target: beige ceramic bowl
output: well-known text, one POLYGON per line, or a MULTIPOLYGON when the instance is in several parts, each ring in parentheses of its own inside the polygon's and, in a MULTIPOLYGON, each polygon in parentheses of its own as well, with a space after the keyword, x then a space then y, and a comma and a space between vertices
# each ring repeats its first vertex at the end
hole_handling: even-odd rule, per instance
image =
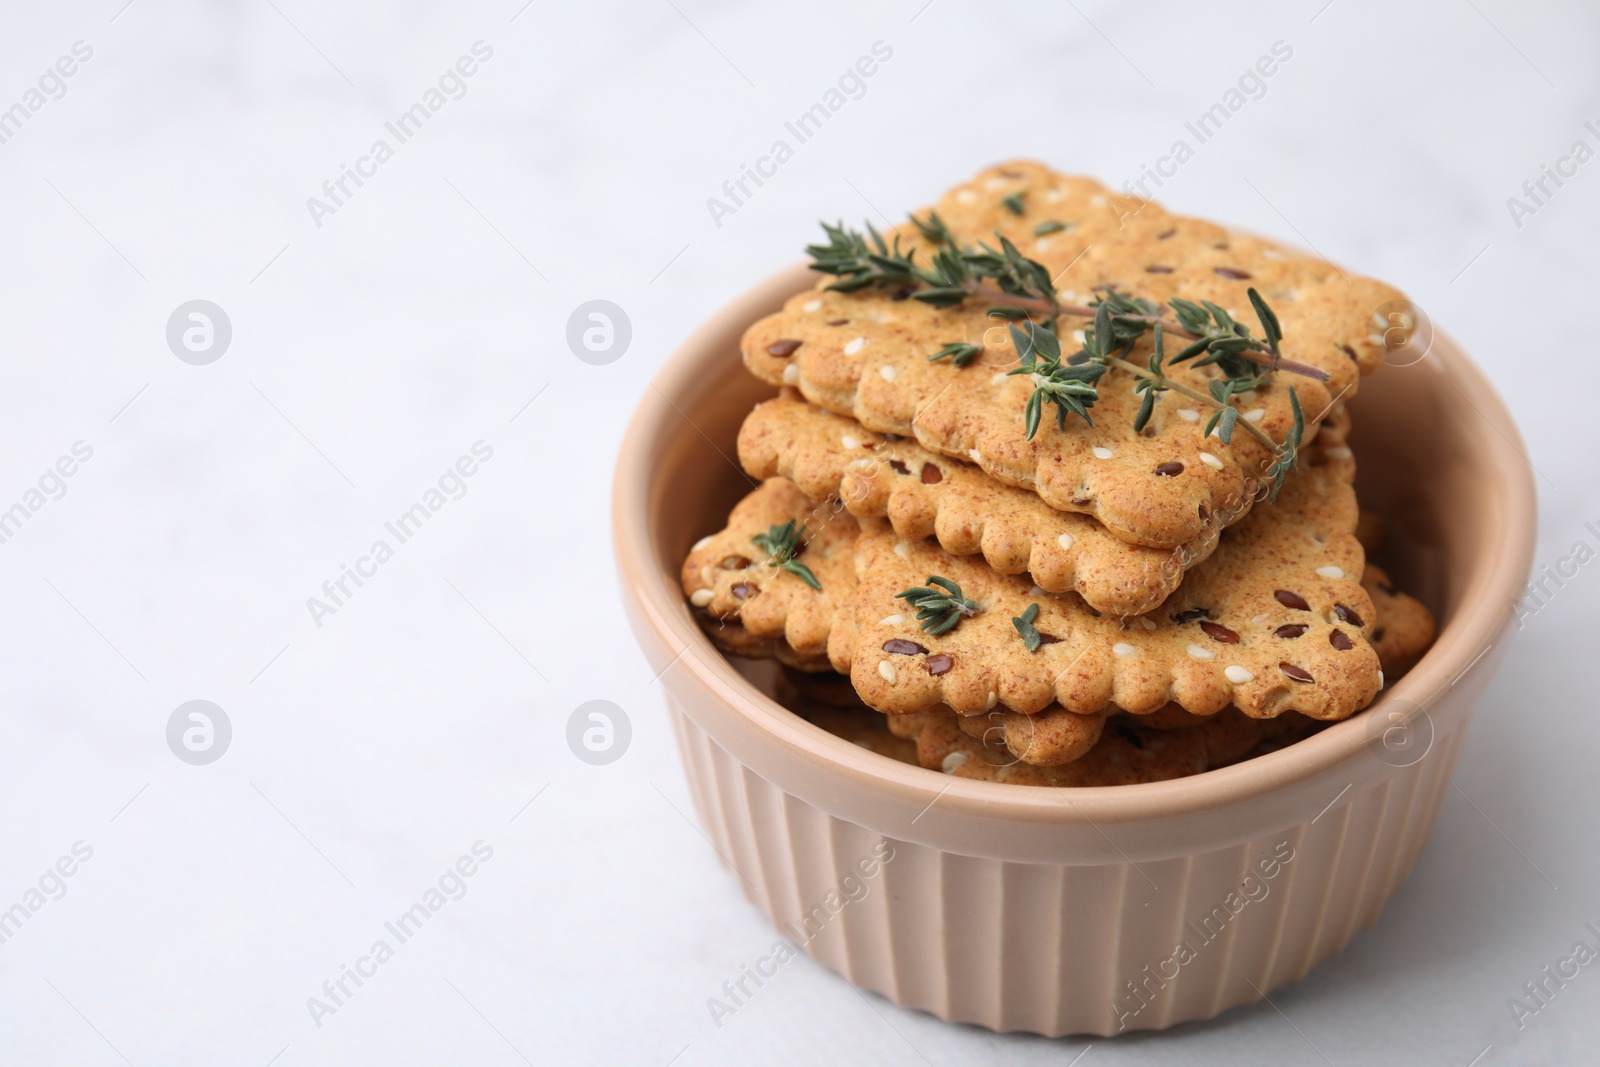
POLYGON ((664 689, 690 787, 707 834, 752 901, 810 955, 860 987, 943 1018, 1003 1030, 1106 1035, 1206 1018, 1300 978, 1375 920, 1384 902, 1402 883, 1431 830, 1475 704, 1507 650, 1511 605, 1528 575, 1536 525, 1532 482, 1512 420, 1484 376, 1441 334, 1417 364, 1385 367, 1352 404, 1361 500, 1389 517, 1389 568, 1436 612, 1441 631, 1432 651, 1369 710, 1286 749, 1194 777, 1155 784, 1062 790, 965 780, 893 761, 833 736, 786 710, 719 653, 699 630, 676 582, 680 563, 695 539, 715 530, 749 483, 736 467, 735 435, 750 407, 773 392, 743 371, 738 345, 742 330, 817 278, 799 266, 766 280, 716 315, 669 360, 639 405, 622 446, 614 487, 614 533, 625 602, 637 636, 664 689))

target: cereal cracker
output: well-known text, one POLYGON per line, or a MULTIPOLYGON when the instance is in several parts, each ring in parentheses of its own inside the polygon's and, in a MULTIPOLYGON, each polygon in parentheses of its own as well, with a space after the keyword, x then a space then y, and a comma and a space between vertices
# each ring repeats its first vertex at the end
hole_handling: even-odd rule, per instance
MULTIPOLYGON (((1211 524, 1227 525, 1248 511, 1267 452, 1249 433, 1235 432, 1230 446, 1202 433, 1208 410, 1172 391, 1162 396, 1143 434, 1131 428, 1139 401, 1128 373, 1114 370, 1101 379, 1092 426, 1071 415, 1062 428, 1046 416, 1034 440, 1026 440, 1022 412, 1033 387, 1027 377, 1003 375, 1018 359, 1006 332, 974 301, 942 310, 879 288, 854 294, 825 291, 826 279, 747 331, 742 346, 747 367, 767 382, 795 385, 808 400, 874 430, 913 436, 928 449, 974 462, 1002 482, 1032 490, 1056 509, 1091 514, 1122 540, 1170 549, 1202 539, 1211 524), (927 358, 952 340, 984 345, 983 356, 964 368, 927 358)), ((1384 345, 1371 316, 1381 305, 1404 300, 1395 290, 1252 238, 1233 236, 1209 223, 1170 215, 1154 204, 1115 197, 1097 183, 1057 175, 1035 164, 1013 164, 987 172, 943 199, 936 209, 960 240, 994 242, 997 230, 1049 270, 1063 299, 1085 304, 1099 285, 1162 302, 1171 296, 1211 300, 1250 320, 1246 288, 1258 287, 1284 324, 1283 355, 1329 373, 1327 383, 1283 371, 1240 405, 1273 440, 1282 440, 1292 422, 1287 393, 1293 385, 1308 419, 1308 438, 1335 403, 1354 390, 1360 373, 1377 367, 1384 345), (1021 192, 1026 209, 1020 216, 1001 206, 1002 199, 1021 192), (1060 221, 1072 228, 1041 237, 1032 232, 1040 223, 1060 221)), ((1170 370, 1172 378, 1204 391, 1216 368, 1194 369, 1191 362, 1170 370)), ((909 224, 896 233, 927 257, 926 243, 909 224)), ((1151 342, 1148 333, 1129 360, 1143 364, 1151 342)), ((1062 338, 1087 321, 1062 317, 1062 338)))
POLYGON ((847 616, 854 592, 853 544, 859 531, 856 519, 835 506, 816 504, 787 479, 771 477, 732 508, 726 528, 697 542, 681 569, 681 583, 704 628, 722 649, 744 657, 773 658, 805 670, 826 670, 829 632, 847 616), (795 560, 811 572, 821 589, 815 589, 798 574, 775 565, 770 554, 752 540, 792 521, 802 531, 803 548, 795 560))
POLYGON ((1436 630, 1431 612, 1418 600, 1394 589, 1387 573, 1377 565, 1367 564, 1362 583, 1375 605, 1375 618, 1372 641, 1382 664, 1386 679, 1391 682, 1410 669, 1433 642, 1436 630))
POLYGON ((952 555, 927 542, 906 542, 884 523, 866 520, 856 547, 857 589, 850 677, 866 704, 890 714, 925 711, 944 703, 967 715, 1002 706, 1026 715, 1058 702, 1071 712, 1098 712, 1113 704, 1132 712, 1153 711, 1173 700, 1189 711, 1208 716, 1233 703, 1250 716, 1267 719, 1290 709, 1324 720, 1342 719, 1371 701, 1381 684, 1378 657, 1367 640, 1375 611, 1358 578, 1365 560, 1355 536, 1354 462, 1347 455, 1330 459, 1313 451, 1308 458, 1322 462, 1290 475, 1277 502, 1258 506, 1247 521, 1228 531, 1213 557, 1191 571, 1178 590, 1159 608, 1138 618, 1118 619, 1096 613, 1075 595, 1034 592, 1028 579, 1000 574, 978 561, 952 555), (953 580, 981 609, 941 635, 923 631, 900 592, 926 583, 933 574, 953 580), (1031 653, 1013 620, 1024 617, 1030 605, 1039 605, 1033 625, 1043 642, 1031 653))
POLYGON ((1012 574, 1028 573, 1040 587, 1052 592, 1076 591, 1095 609, 1118 615, 1139 614, 1157 605, 1179 585, 1184 569, 1204 559, 1215 546, 1218 529, 1213 524, 1202 541, 1170 550, 1131 545, 1110 534, 1091 517, 1055 510, 1031 492, 1002 484, 971 465, 929 452, 910 440, 877 434, 846 418, 809 405, 788 389, 779 397, 758 406, 745 421, 738 439, 740 461, 755 478, 779 475, 793 479, 806 494, 819 500, 838 494, 852 514, 865 518, 887 518, 898 533, 910 540, 936 536, 944 549, 958 555, 981 554, 998 572, 1012 574))
POLYGON ((1141 727, 1121 716, 1116 729, 1108 726, 1090 751, 1072 762, 1055 766, 1035 766, 1018 759, 1002 742, 973 737, 964 730, 956 713, 941 709, 917 716, 916 744, 918 761, 922 766, 961 777, 1023 785, 1087 787, 1132 784, 1173 779, 1203 772, 1207 766, 1207 750, 1203 729, 1157 731, 1141 727))

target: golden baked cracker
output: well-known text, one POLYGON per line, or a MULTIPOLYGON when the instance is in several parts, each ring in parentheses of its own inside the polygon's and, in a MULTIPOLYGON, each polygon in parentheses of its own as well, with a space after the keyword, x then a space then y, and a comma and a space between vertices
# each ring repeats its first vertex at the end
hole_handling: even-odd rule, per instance
POLYGON ((1089 516, 1057 511, 1030 492, 1000 483, 968 464, 929 452, 912 441, 873 433, 848 418, 812 406, 787 389, 778 398, 759 404, 743 423, 738 440, 740 461, 753 477, 785 476, 816 500, 838 495, 853 514, 866 518, 887 518, 899 534, 912 540, 935 536, 946 550, 961 555, 980 553, 994 569, 1007 574, 1029 573, 1036 584, 1051 592, 1077 591, 1095 609, 1119 615, 1139 614, 1157 605, 1179 585, 1184 569, 1206 557, 1215 547, 1217 527, 1213 524, 1201 541, 1175 549, 1155 549, 1131 545, 1112 535, 1089 516))
POLYGON ((1052 707, 1033 714, 997 710, 976 715, 958 716, 958 725, 970 736, 989 742, 1000 743, 1019 760, 1035 766, 1059 766, 1084 756, 1100 739, 1106 717, 1104 713, 1080 714, 1058 707, 1052 707))
MULTIPOLYGON (((961 729, 981 740, 1004 744, 1019 760, 1042 767, 1064 764, 1083 756, 1100 739, 1105 714, 1081 715, 1054 708, 1031 715, 996 710, 982 715, 959 717, 961 729)), ((786 668, 781 674, 778 689, 779 702, 849 740, 858 740, 854 734, 833 729, 811 713, 817 708, 864 713, 895 737, 914 739, 922 723, 919 715, 884 716, 864 705, 848 677, 832 672, 812 673, 786 668)), ((1196 718, 1197 724, 1208 721, 1196 718)))
POLYGON ((787 479, 772 478, 765 481, 731 509, 726 528, 697 542, 682 565, 680 579, 686 596, 702 613, 701 622, 721 648, 742 656, 774 657, 805 670, 824 670, 830 629, 848 615, 854 591, 853 544, 859 530, 855 519, 836 505, 816 504, 787 479), (801 567, 785 569, 757 540, 792 521, 803 545, 795 559, 801 567), (806 569, 821 588, 813 588, 797 570, 806 569))
POLYGON ((1071 770, 1065 765, 1035 766, 1005 745, 997 728, 975 729, 972 723, 993 719, 998 713, 975 717, 958 717, 947 708, 911 715, 883 716, 858 703, 852 708, 816 703, 802 691, 819 677, 789 671, 778 692, 779 702, 829 732, 894 760, 941 771, 953 752, 964 754, 951 759, 950 774, 1020 784, 1087 786, 1165 780, 1235 763, 1297 741, 1325 725, 1290 712, 1271 720, 1252 719, 1231 708, 1209 718, 1194 717, 1189 725, 1160 725, 1158 715, 1131 717, 1120 713, 1105 720, 1105 730, 1071 770), (920 739, 930 720, 936 723, 925 742, 920 739))
POLYGON ((942 703, 968 715, 1001 705, 1016 712, 1037 712, 1055 702, 1078 714, 1099 711, 1112 704, 1132 712, 1153 711, 1174 700, 1191 713, 1213 714, 1232 702, 1252 717, 1269 718, 1292 708, 1317 719, 1342 719, 1370 702, 1381 686, 1378 659, 1367 639, 1374 607, 1357 580, 1365 559, 1352 531, 1356 521, 1352 459, 1316 457, 1326 461, 1291 474, 1277 503, 1259 505, 1250 518, 1227 532, 1213 557, 1189 572, 1178 591, 1153 613, 1122 620, 1094 613, 1074 594, 1032 593, 1028 579, 999 574, 980 562, 951 555, 926 542, 905 542, 883 523, 866 520, 856 546, 857 590, 853 617, 852 683, 868 705, 890 714, 928 710, 942 703), (942 634, 922 631, 902 592, 926 584, 934 574, 954 581, 979 610, 942 634), (1032 624, 1043 642, 1030 653, 1014 620, 1025 617, 1031 604, 1039 607, 1032 624))
MULTIPOLYGON (((796 384, 807 400, 880 431, 914 437, 929 450, 972 461, 999 481, 1033 491, 1055 509, 1091 515, 1124 541, 1170 549, 1206 536, 1207 528, 1249 508, 1248 478, 1268 458, 1265 449, 1246 431, 1235 432, 1231 447, 1204 435, 1205 407, 1171 392, 1162 395, 1143 435, 1131 427, 1141 399, 1132 392, 1133 377, 1111 370, 1100 381, 1092 426, 1073 415, 1063 426, 1046 416, 1032 441, 1026 438, 1023 413, 1034 386, 1029 378, 1004 373, 1018 364, 1015 351, 1005 334, 983 337, 991 322, 976 308, 933 309, 912 301, 894 303, 879 295, 815 292, 791 300, 784 313, 753 325, 743 340, 747 365, 767 382, 796 384), (926 359, 951 340, 986 340, 986 358, 963 368, 926 359), (1183 465, 1176 477, 1156 472, 1170 462, 1183 465), (801 342, 784 358, 765 354, 801 342), (818 303, 814 313, 795 310, 818 303)), ((1292 422, 1282 380, 1247 401, 1263 412, 1259 426, 1280 441, 1292 422)), ((1313 424, 1330 397, 1319 383, 1298 390, 1313 424)), ((1203 391, 1210 376, 1186 364, 1172 371, 1173 378, 1203 391)), ((1130 359, 1142 363, 1148 356, 1137 347, 1130 359)))
POLYGON ((905 716, 884 716, 863 707, 856 710, 792 705, 785 699, 785 705, 833 734, 897 761, 943 771, 956 776, 1018 784, 1079 787, 1141 783, 1183 777, 1246 760, 1300 740, 1326 725, 1289 712, 1272 720, 1251 719, 1231 709, 1190 726, 1161 730, 1152 721, 1152 717, 1112 716, 1098 742, 1079 761, 1059 766, 1033 766, 1011 754, 993 733, 975 736, 966 722, 946 708, 905 716))
MULTIPOLYGON (((1003 482, 1031 489, 1057 509, 1091 514, 1123 540, 1166 549, 1199 539, 1208 524, 1230 522, 1249 509, 1251 480, 1269 456, 1254 436, 1239 430, 1230 446, 1201 435, 1209 410, 1172 391, 1162 395, 1143 434, 1131 428, 1140 400, 1126 371, 1109 371, 1101 380, 1092 426, 1072 415, 1061 429, 1047 416, 1032 441, 1026 439, 1022 413, 1033 388, 1030 379, 1001 373, 1017 363, 1009 336, 975 301, 942 310, 878 289, 846 294, 819 289, 791 298, 783 311, 751 326, 742 345, 747 366, 764 381, 797 385, 808 400, 879 431, 913 435, 928 449, 971 460, 1003 482), (951 341, 983 344, 984 356, 964 368, 926 358, 951 341)), ((1239 405, 1275 440, 1282 440, 1292 423, 1287 391, 1296 388, 1312 434, 1331 404, 1356 385, 1358 363, 1375 364, 1383 343, 1370 340, 1370 309, 1399 294, 1378 284, 1337 276, 1330 268, 1255 241, 1233 239, 1196 220, 1179 220, 1148 204, 1133 224, 1095 226, 1088 220, 1107 214, 1092 202, 1109 196, 1101 187, 1022 167, 1012 179, 993 172, 980 183, 1030 189, 1026 212, 1017 216, 999 205, 1006 192, 997 188, 983 205, 957 209, 947 197, 938 210, 960 240, 993 242, 996 227, 1050 269, 1064 300, 1085 301, 1096 284, 1159 300, 1175 294, 1212 300, 1236 312, 1249 312, 1245 291, 1251 284, 1279 294, 1275 307, 1286 332, 1284 354, 1328 372, 1328 383, 1284 372, 1239 405), (1078 221, 1080 229, 1036 239, 1031 230, 1042 221, 1078 221), (1171 274, 1146 271, 1179 246, 1187 250, 1171 274), (1329 308, 1367 308, 1355 317, 1329 308), (1058 185, 1062 196, 1051 206, 1047 194, 1058 185)), ((1188 363, 1168 371, 1173 379, 1202 390, 1218 371, 1188 363)), ((920 235, 909 225, 899 236, 926 255, 920 235)), ((1143 364, 1152 340, 1147 334, 1129 360, 1143 364)), ((1062 336, 1086 321, 1062 317, 1062 336)))
POLYGON ((1139 715, 1117 712, 1108 722, 1108 729, 1124 723, 1150 730, 1199 730, 1206 741, 1209 766, 1220 766, 1237 760, 1257 745, 1269 730, 1293 717, 1294 713, 1285 713, 1273 719, 1252 718, 1230 706, 1213 715, 1203 716, 1192 714, 1173 701, 1154 711, 1139 715))
POLYGON ((774 659, 786 666, 802 672, 823 672, 832 670, 832 666, 826 654, 801 654, 791 647, 781 635, 762 637, 753 636, 738 620, 725 620, 697 612, 696 617, 702 629, 719 649, 728 654, 750 659, 774 659))
MULTIPOLYGON (((1348 369, 1368 374, 1380 367, 1387 349, 1383 332, 1394 324, 1375 313, 1391 304, 1405 304, 1403 293, 1381 282, 1347 273, 1325 260, 1250 235, 1236 234, 1211 221, 1172 214, 1153 201, 1119 194, 1090 178, 1060 174, 1035 161, 1011 161, 988 169, 946 192, 933 208, 953 233, 967 240, 998 244, 995 233, 1003 234, 1026 256, 1046 266, 1058 291, 1084 297, 1106 283, 1162 304, 1175 296, 1218 303, 1255 327, 1244 291, 1253 284, 1275 310, 1284 328, 1283 356, 1333 371, 1336 394, 1346 385, 1348 369), (1040 223, 1062 222, 1066 229, 1039 234, 1040 223), (1014 213, 1005 200, 1019 195, 1023 213, 1014 213)), ((913 226, 906 239, 926 245, 913 226)))
POLYGON ((942 708, 935 712, 902 715, 884 716, 874 711, 871 713, 877 715, 894 736, 915 741, 928 715, 945 713, 950 709, 942 708))
MULTIPOLYGON (((1231 706, 1209 716, 1193 715, 1172 702, 1151 714, 1132 716, 1113 707, 1098 715, 1083 716, 1055 707, 1031 716, 1015 712, 997 710, 977 715, 956 717, 963 731, 992 745, 1000 743, 1019 760, 1035 766, 1054 766, 1068 763, 1088 753, 1106 729, 1119 729, 1129 725, 1141 728, 1139 735, 1123 735, 1133 743, 1143 730, 1198 730, 1206 743, 1209 766, 1221 766, 1240 759, 1266 737, 1282 732, 1278 725, 1294 717, 1294 713, 1285 713, 1274 719, 1253 719, 1231 706)), ((890 723, 904 716, 887 716, 890 723)))
POLYGON ((1394 589, 1387 572, 1373 564, 1368 564, 1361 582, 1375 605, 1375 617, 1372 641, 1381 662, 1386 679, 1392 682, 1413 666, 1434 640, 1436 628, 1431 612, 1418 600, 1394 589))
MULTIPOLYGON (((1294 712, 1286 712, 1272 719, 1251 718, 1231 706, 1211 716, 1195 716, 1170 703, 1165 709, 1148 715, 1079 716, 1057 708, 1032 716, 998 711, 972 716, 956 716, 956 724, 967 736, 980 740, 991 755, 998 755, 1002 747, 1020 762, 1037 767, 1057 767, 1088 756, 1108 731, 1141 749, 1146 737, 1169 733, 1198 735, 1205 745, 1205 769, 1229 765, 1249 757, 1265 743, 1283 738, 1298 730, 1304 735, 1302 724, 1316 722, 1294 712), (1068 727, 1072 744, 1050 743, 1047 732, 1051 725, 1068 727), (1171 708, 1177 715, 1164 714, 1171 708)), ((915 721, 915 727, 895 732, 915 738, 923 723, 921 715, 883 717, 890 730, 900 719, 915 721)), ((926 715, 948 714, 948 709, 939 709, 926 715)))
MULTIPOLYGON (((1386 573, 1375 564, 1366 563, 1361 584, 1368 592, 1374 606, 1370 641, 1379 658, 1387 683, 1392 683, 1433 640, 1433 620, 1425 607, 1408 595, 1394 591, 1386 573)), ((1230 706, 1214 716, 1195 715, 1173 701, 1138 718, 1139 724, 1156 729, 1206 728, 1212 767, 1236 761, 1261 743, 1278 737, 1304 717, 1289 712, 1270 720, 1251 719, 1230 706)), ((1360 527, 1371 528, 1377 514, 1363 509, 1360 514, 1360 527)))
POLYGON ((1095 745, 1079 759, 1057 766, 1036 766, 1019 760, 1003 743, 975 738, 964 731, 957 715, 945 709, 921 714, 916 739, 918 761, 922 766, 961 777, 1023 785, 1082 787, 1133 784, 1173 779, 1203 772, 1207 767, 1207 746, 1201 729, 1157 731, 1143 728, 1122 717, 1106 728, 1095 745))

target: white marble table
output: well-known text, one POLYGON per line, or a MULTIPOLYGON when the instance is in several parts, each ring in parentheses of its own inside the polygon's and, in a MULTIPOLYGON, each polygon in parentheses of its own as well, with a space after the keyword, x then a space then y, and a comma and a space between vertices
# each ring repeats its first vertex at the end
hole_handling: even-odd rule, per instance
POLYGON ((0 23, 0 512, 13 515, 0 546, 0 909, 23 905, 0 947, 0 1061, 19 1064, 1018 1063, 1086 1063, 1575 1063, 1595 1057, 1600 980, 1587 966, 1519 1030, 1506 1004, 1600 920, 1593 648, 1600 564, 1584 564, 1527 623, 1481 711, 1433 837, 1406 887, 1343 955, 1264 1004, 1165 1034, 1092 1042, 997 1036, 901 1011, 800 960, 718 1028, 704 1003, 774 936, 696 831, 657 689, 621 618, 607 537, 608 478, 621 428, 659 362, 700 319, 757 277, 795 259, 820 218, 895 216, 985 163, 1022 154, 1113 180, 1136 179, 1186 136, 1195 149, 1158 192, 1164 202, 1308 245, 1408 290, 1479 359, 1518 415, 1541 480, 1541 565, 1600 542, 1593 348, 1600 162, 1560 164, 1578 139, 1599 150, 1592 5, 1347 1, 1220 5, 1205 17, 1174 5, 668 2, 322 5, 293 0, 100 0, 7 8, 0 23), (632 324, 627 352, 606 366, 579 361, 565 342, 569 315, 592 298, 616 302, 632 324), (595 698, 624 708, 633 733, 622 759, 592 767, 568 750, 568 716, 595 698), (168 719, 188 700, 213 701, 232 729, 221 759, 190 765, 168 748, 168 719), (1277 42, 1291 54, 1203 145, 1185 130, 1277 42), (228 348, 198 335, 185 362, 167 344, 168 317, 191 300, 213 301, 232 326, 228 348), (786 128, 877 45, 880 63, 803 144, 786 128), (1534 204, 1521 189, 1548 164, 1571 174, 1534 204), (444 880, 437 912, 387 931, 444 880), (747 164, 769 175, 727 200, 747 164))

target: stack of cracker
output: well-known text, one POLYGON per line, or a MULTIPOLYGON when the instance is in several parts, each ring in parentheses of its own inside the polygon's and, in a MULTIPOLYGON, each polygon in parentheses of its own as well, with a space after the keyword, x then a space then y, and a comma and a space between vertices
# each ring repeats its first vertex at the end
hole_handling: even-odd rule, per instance
MULTIPOLYGON (((1004 237, 1048 272, 1064 304, 1089 305, 1110 288, 1162 304, 1175 297, 1213 303, 1246 321, 1253 286, 1282 322, 1282 357, 1324 372, 1326 380, 1278 370, 1267 383, 1232 400, 1241 416, 1280 442, 1292 428, 1291 385, 1303 410, 1305 445, 1273 500, 1264 472, 1273 455, 1250 433, 1207 433, 1208 410, 1169 390, 1137 431, 1135 377, 1114 368, 1100 379, 1091 419, 1046 417, 1030 440, 1023 415, 1035 383, 1021 374, 1012 334, 976 301, 935 309, 903 287, 832 291, 827 278, 748 330, 741 345, 748 370, 780 391, 749 414, 738 438, 739 460, 754 486, 719 530, 696 543, 682 567, 682 586, 710 638, 730 654, 778 659, 786 668, 790 705, 830 730, 893 757, 956 775, 1022 784, 1067 786, 1142 783, 1193 774, 1293 742, 1364 707, 1433 640, 1432 616, 1366 561, 1382 523, 1359 509, 1345 403, 1385 354, 1373 312, 1405 301, 1397 291, 1314 259, 1026 162, 995 167, 945 195, 934 209, 953 238, 968 246, 1004 237), (960 588, 960 617, 921 618, 903 594, 938 580, 960 588), (928 358, 953 340, 982 347, 964 367, 928 358)), ((1185 363, 1165 373, 1203 393, 1219 370, 1185 363)), ((893 235, 927 257, 925 236, 909 223, 893 235)), ((1087 320, 1061 316, 1056 332, 1080 341, 1087 320)), ((1152 341, 1147 334, 1126 359, 1143 366, 1152 341)))

